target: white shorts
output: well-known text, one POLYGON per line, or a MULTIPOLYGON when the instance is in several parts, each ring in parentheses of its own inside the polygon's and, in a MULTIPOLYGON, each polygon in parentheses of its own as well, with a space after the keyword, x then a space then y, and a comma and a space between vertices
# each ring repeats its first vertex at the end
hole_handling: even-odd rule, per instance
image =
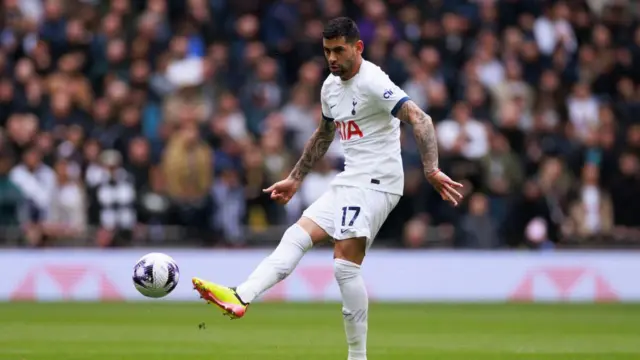
POLYGON ((381 227, 400 199, 400 195, 352 186, 334 185, 304 211, 302 216, 309 218, 322 228, 326 233, 337 241, 351 238, 362 237, 367 238, 367 248, 369 248, 381 227))

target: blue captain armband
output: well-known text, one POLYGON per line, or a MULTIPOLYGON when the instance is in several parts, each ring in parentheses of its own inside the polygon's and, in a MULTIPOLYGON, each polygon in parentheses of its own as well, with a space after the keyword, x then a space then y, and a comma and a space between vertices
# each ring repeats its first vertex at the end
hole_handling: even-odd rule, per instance
POLYGON ((396 116, 398 112, 401 108, 404 103, 410 100, 411 99, 407 96, 405 96, 398 101, 391 111, 392 116, 396 117, 396 116))

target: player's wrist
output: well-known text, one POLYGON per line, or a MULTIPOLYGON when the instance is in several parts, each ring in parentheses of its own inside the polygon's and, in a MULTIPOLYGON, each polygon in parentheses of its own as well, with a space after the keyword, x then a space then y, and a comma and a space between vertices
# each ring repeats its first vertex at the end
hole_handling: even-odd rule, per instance
POLYGON ((429 170, 425 171, 425 176, 426 174, 427 179, 430 179, 437 175, 437 174, 441 172, 442 171, 438 168, 436 168, 429 170))
POLYGON ((290 174, 287 178, 297 183, 301 183, 304 178, 304 175, 302 174, 290 174))

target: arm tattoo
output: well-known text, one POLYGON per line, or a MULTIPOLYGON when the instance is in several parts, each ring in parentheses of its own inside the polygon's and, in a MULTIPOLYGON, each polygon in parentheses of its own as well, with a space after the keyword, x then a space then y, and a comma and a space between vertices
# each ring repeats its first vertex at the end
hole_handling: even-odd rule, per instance
POLYGON ((401 107, 400 111, 397 114, 397 118, 412 125, 414 134, 421 156, 425 173, 428 174, 434 171, 438 168, 438 146, 434 126, 431 117, 425 113, 412 101, 406 101, 401 107))
POLYGON ((300 181, 309 173, 319 159, 323 157, 334 139, 336 126, 334 122, 322 119, 320 126, 319 126, 306 144, 302 155, 289 176, 291 178, 300 181))

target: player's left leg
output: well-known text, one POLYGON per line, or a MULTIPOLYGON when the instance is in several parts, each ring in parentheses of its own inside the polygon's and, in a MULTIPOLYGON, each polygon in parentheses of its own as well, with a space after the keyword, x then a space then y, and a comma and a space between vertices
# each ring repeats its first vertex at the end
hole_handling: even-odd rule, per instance
POLYGON ((366 360, 366 346, 368 326, 368 296, 364 280, 361 274, 361 267, 365 254, 367 240, 364 236, 337 241, 334 248, 334 268, 335 276, 341 292, 343 304, 342 311, 343 318, 348 347, 348 360, 366 360))
POLYGON ((348 360, 366 360, 368 323, 368 296, 365 283, 361 273, 361 268, 366 252, 388 215, 398 203, 400 196, 366 189, 345 186, 338 189, 338 207, 334 221, 336 231, 333 236, 335 240, 334 251, 334 272, 341 292, 343 303, 342 313, 349 351, 348 360))
POLYGON ((279 244, 273 252, 261 262, 246 280, 236 288, 213 283, 199 278, 192 278, 193 285, 203 299, 221 309, 224 315, 229 316, 233 319, 243 317, 250 304, 263 293, 291 274, 307 251, 314 245, 328 239, 328 234, 335 232, 333 216, 335 199, 333 189, 329 189, 307 209, 297 223, 289 227, 285 232, 279 244))

